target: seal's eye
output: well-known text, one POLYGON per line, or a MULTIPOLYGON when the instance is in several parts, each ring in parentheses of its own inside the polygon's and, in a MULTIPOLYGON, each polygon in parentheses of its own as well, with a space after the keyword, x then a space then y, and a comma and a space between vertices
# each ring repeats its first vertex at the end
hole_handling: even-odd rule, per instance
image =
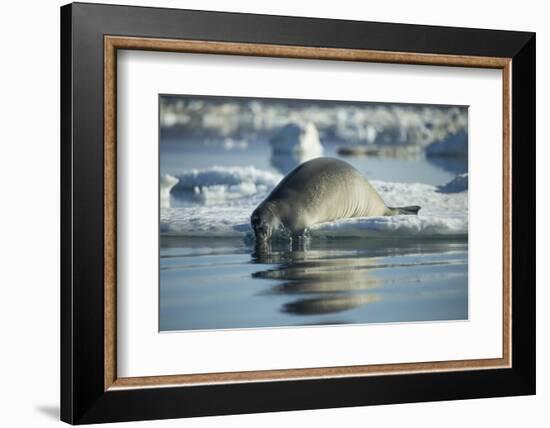
POLYGON ((252 216, 252 217, 251 221, 253 225, 259 225, 261 221, 260 220, 259 216, 256 215, 252 216))

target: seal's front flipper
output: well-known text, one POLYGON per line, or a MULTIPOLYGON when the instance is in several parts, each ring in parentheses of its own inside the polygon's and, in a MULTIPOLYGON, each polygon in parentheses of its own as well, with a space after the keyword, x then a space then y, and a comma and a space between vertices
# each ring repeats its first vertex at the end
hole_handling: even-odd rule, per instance
POLYGON ((402 214, 403 215, 417 215, 419 210, 422 208, 419 206, 408 206, 406 207, 388 207, 389 209, 393 211, 394 215, 402 214))

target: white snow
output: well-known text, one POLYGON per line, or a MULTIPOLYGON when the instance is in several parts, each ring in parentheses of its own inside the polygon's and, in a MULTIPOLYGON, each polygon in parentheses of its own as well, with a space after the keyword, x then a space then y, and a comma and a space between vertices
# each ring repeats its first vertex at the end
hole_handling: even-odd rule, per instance
POLYGON ((270 144, 272 151, 270 161, 273 166, 283 173, 287 173, 301 163, 306 161, 323 155, 323 147, 320 141, 319 134, 314 124, 310 122, 305 124, 294 122, 286 125, 277 131, 270 140, 270 144))
POLYGON ((297 123, 290 123, 280 129, 270 140, 270 144, 274 153, 286 153, 291 154, 298 153, 309 159, 316 157, 322 156, 323 152, 323 148, 320 141, 318 132, 314 124, 310 122, 304 125, 297 123))

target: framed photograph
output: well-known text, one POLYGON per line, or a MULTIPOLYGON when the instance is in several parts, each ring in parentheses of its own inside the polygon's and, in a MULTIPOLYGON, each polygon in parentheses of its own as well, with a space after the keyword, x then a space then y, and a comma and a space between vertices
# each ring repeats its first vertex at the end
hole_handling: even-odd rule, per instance
POLYGON ((535 33, 75 3, 61 7, 61 193, 62 197, 61 368, 61 420, 76 424, 535 394, 535 33))

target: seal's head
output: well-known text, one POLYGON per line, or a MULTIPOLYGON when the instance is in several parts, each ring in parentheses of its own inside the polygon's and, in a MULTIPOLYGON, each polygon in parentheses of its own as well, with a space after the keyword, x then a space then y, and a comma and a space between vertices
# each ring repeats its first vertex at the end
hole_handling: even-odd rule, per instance
POLYGON ((257 208, 254 211, 251 216, 251 224, 255 234, 256 239, 261 241, 265 241, 270 239, 275 231, 279 229, 280 223, 278 216, 274 214, 270 207, 262 204, 257 208))

